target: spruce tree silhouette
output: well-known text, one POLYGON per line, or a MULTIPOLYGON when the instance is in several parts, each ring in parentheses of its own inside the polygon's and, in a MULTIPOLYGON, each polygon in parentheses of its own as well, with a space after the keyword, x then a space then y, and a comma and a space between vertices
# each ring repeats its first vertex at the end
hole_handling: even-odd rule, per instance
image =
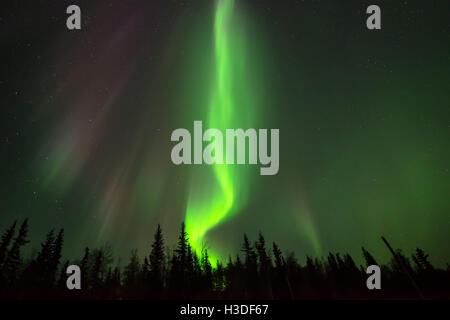
POLYGON ((169 296, 175 298, 186 299, 186 289, 187 281, 186 283, 187 260, 188 237, 185 229, 185 225, 182 221, 178 239, 178 243, 174 253, 171 260, 170 267, 169 292, 169 296))
POLYGON ((130 261, 125 267, 123 275, 124 277, 124 287, 126 288, 126 292, 124 293, 126 298, 138 298, 140 294, 141 276, 141 267, 139 262, 139 258, 137 252, 137 248, 131 251, 130 261))
POLYGON ((421 272, 432 271, 433 269, 432 265, 431 264, 428 260, 429 255, 425 253, 422 249, 418 248, 416 248, 416 252, 412 256, 412 258, 416 265, 416 269, 419 273, 421 272))
POLYGON ((245 233, 244 235, 244 242, 241 250, 244 254, 245 258, 244 267, 244 273, 246 281, 245 282, 245 298, 254 298, 259 297, 259 287, 258 270, 258 266, 257 255, 254 250, 250 243, 245 233))
POLYGON ((23 246, 30 242, 27 240, 28 232, 28 219, 25 219, 21 225, 19 232, 13 243, 11 248, 7 254, 0 273, 1 277, 5 279, 3 289, 6 290, 10 290, 10 294, 14 297, 16 293, 13 287, 16 283, 18 279, 19 271, 22 264, 21 250, 23 246))
MULTIPOLYGON (((450 283, 450 268, 437 268, 430 263, 429 255, 417 247, 410 260, 401 250, 392 250, 395 254, 388 265, 380 265, 383 276, 383 290, 367 290, 365 283, 367 276, 363 267, 358 268, 353 258, 347 253, 342 254, 329 252, 325 259, 306 257, 306 262, 303 266, 292 253, 283 254, 278 245, 273 241, 271 253, 267 250, 264 237, 260 232, 253 246, 244 233, 241 251, 243 263, 239 254, 233 260, 230 255, 226 264, 221 261, 212 269, 207 248, 202 248, 200 256, 190 247, 185 227, 182 222, 175 250, 169 250, 165 247, 163 234, 159 224, 156 229, 150 253, 141 260, 136 250, 132 250, 129 260, 122 270, 118 260, 115 267, 111 247, 107 245, 91 250, 86 246, 82 259, 62 262, 64 242, 64 229, 60 230, 56 236, 52 229, 48 232, 37 253, 32 259, 24 263, 21 253, 23 246, 28 243, 28 220, 24 220, 16 234, 17 222, 11 225, 3 232, 0 244, 0 297, 10 299, 225 299, 326 299, 371 298, 378 299, 417 298, 417 294, 411 284, 412 277, 427 298, 448 299, 450 283), (66 285, 67 276, 66 269, 71 264, 79 265, 81 272, 81 290, 67 290, 66 285)), ((367 265, 378 264, 373 256, 362 246, 362 257, 367 265)))
POLYGON ((363 247, 361 247, 366 264, 366 268, 367 267, 371 265, 378 265, 378 264, 372 255, 363 247))
POLYGON ((13 238, 15 232, 17 221, 17 220, 13 222, 13 223, 4 233, 1 240, 0 247, 0 271, 1 269, 8 252, 8 249, 13 238))
POLYGON ((272 299, 273 295, 271 283, 270 278, 270 274, 272 267, 271 260, 268 255, 265 246, 265 240, 261 232, 260 232, 257 240, 255 246, 257 252, 259 263, 259 272, 261 292, 261 298, 268 299, 272 299))
POLYGON ((56 282, 58 269, 62 255, 62 251, 64 240, 64 229, 61 229, 58 234, 53 246, 50 261, 49 260, 50 266, 49 265, 50 271, 50 282, 52 283, 56 282))
POLYGON ((164 282, 165 266, 164 241, 163 237, 162 230, 158 223, 157 229, 154 236, 154 241, 151 247, 152 247, 149 258, 150 259, 149 272, 149 281, 152 289, 150 295, 155 298, 162 297, 164 292, 164 282))
POLYGON ((21 278, 21 287, 28 287, 27 292, 22 292, 25 296, 34 295, 39 291, 41 297, 43 298, 49 296, 52 290, 56 276, 57 266, 61 253, 60 251, 62 247, 62 239, 60 239, 61 242, 59 252, 54 257, 54 252, 56 248, 54 229, 47 233, 45 241, 41 244, 41 248, 37 255, 37 257, 30 262, 25 269, 21 278), (56 266, 53 264, 57 263, 56 266))

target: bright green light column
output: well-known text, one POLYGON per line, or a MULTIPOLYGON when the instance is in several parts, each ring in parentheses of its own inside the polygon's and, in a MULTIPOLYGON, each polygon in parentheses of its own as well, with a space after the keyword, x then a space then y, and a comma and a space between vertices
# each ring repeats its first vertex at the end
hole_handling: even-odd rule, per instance
MULTIPOLYGON (((220 0, 217 4, 214 26, 214 82, 210 93, 211 97, 207 117, 203 123, 203 130, 210 128, 220 129, 224 135, 226 129, 253 127, 256 115, 254 111, 255 99, 252 95, 251 74, 249 62, 246 58, 248 41, 245 35, 243 21, 236 13, 234 0, 220 0)), ((199 254, 206 244, 204 237, 209 230, 223 222, 236 213, 246 204, 248 192, 248 177, 249 165, 240 165, 215 164, 211 166, 201 166, 194 169, 193 181, 190 191, 185 221, 191 247, 199 254)), ((214 267, 218 259, 217 250, 208 244, 207 248, 211 263, 214 267)))

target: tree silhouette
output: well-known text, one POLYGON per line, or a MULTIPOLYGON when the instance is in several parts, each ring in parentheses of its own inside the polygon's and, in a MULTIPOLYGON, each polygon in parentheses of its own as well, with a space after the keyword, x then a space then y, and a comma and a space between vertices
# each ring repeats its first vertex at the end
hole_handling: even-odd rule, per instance
POLYGON ((257 252, 259 264, 259 271, 261 294, 262 298, 269 299, 273 298, 273 294, 270 279, 270 273, 272 266, 271 261, 267 253, 265 246, 265 240, 261 232, 260 232, 257 240, 255 246, 257 252))
MULTIPOLYGON (((225 264, 218 260, 213 269, 206 245, 199 254, 190 247, 185 227, 182 222, 175 250, 165 248, 163 235, 160 225, 156 228, 150 253, 141 260, 136 249, 132 250, 129 260, 121 270, 119 261, 113 266, 114 258, 109 245, 90 250, 87 246, 80 260, 66 261, 61 265, 64 243, 64 229, 55 234, 54 230, 49 231, 35 256, 25 262, 21 255, 22 247, 27 243, 28 223, 25 219, 17 232, 15 222, 3 232, 0 244, 0 297, 11 299, 46 299, 50 298, 69 299, 313 299, 321 298, 330 299, 369 298, 379 299, 400 298, 418 298, 417 290, 427 298, 447 299, 450 282, 450 266, 444 269, 433 266, 427 253, 417 247, 410 260, 401 250, 392 250, 394 254, 389 264, 381 265, 383 277, 383 290, 367 290, 365 283, 367 276, 363 267, 358 267, 350 254, 329 252, 324 258, 314 258, 307 256, 304 264, 300 263, 293 253, 284 254, 274 241, 269 252, 261 232, 253 245, 244 233, 241 252, 234 259, 230 256, 225 264), (82 289, 69 291, 66 287, 66 269, 71 264, 79 265, 81 271, 82 289)), ((362 257, 367 265, 377 264, 372 255, 362 246, 362 257)))
POLYGON ((137 249, 131 250, 131 255, 129 263, 125 267, 123 275, 124 277, 124 285, 127 289, 126 296, 130 298, 136 298, 136 294, 139 294, 140 285, 141 277, 140 278, 141 272, 141 267, 139 262, 139 258, 137 253, 137 249))
POLYGON ((244 234, 244 240, 241 251, 244 253, 245 259, 244 265, 245 285, 245 297, 254 296, 259 296, 259 287, 258 270, 258 266, 257 255, 254 250, 250 243, 246 234, 244 234))
POLYGON ((360 248, 362 248, 363 256, 365 260, 366 264, 366 268, 367 267, 371 265, 378 265, 378 264, 372 255, 363 247, 360 248))
POLYGON ((429 271, 433 270, 433 268, 431 264, 428 260, 429 255, 425 253, 422 249, 418 248, 416 248, 416 252, 412 256, 413 261, 415 262, 416 268, 418 272, 429 271))
POLYGON ((169 290, 169 294, 176 297, 181 298, 187 298, 186 293, 188 286, 186 274, 187 275, 188 236, 185 230, 185 226, 184 222, 181 223, 180 232, 178 238, 178 242, 170 263, 169 290))
POLYGON ((51 277, 50 281, 53 282, 56 280, 56 277, 58 269, 62 255, 62 251, 64 240, 64 229, 61 229, 58 234, 53 246, 50 261, 50 269, 51 277))
POLYGON ((20 268, 22 264, 21 252, 21 248, 29 242, 27 239, 28 233, 28 219, 25 219, 21 225, 19 232, 6 256, 6 258, 2 266, 1 273, 5 280, 3 287, 7 289, 14 285, 17 280, 18 273, 20 272, 20 268))
POLYGON ((164 289, 164 282, 163 278, 165 270, 164 271, 165 258, 164 249, 165 251, 162 230, 158 223, 157 229, 154 236, 154 240, 150 254, 149 275, 149 280, 152 290, 152 296, 157 297, 161 297, 163 293, 164 289))
POLYGON ((2 236, 1 242, 0 245, 0 271, 1 269, 3 264, 6 256, 7 256, 9 246, 14 235, 17 222, 18 221, 14 221, 14 222, 5 232, 2 236))

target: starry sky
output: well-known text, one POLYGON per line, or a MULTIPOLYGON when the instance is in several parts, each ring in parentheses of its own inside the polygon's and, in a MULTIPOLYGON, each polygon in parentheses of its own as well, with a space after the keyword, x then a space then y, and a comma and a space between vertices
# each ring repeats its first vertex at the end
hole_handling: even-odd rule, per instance
POLYGON ((110 242, 116 256, 127 257, 133 247, 142 255, 148 252, 157 223, 161 224, 169 247, 174 246, 181 221, 185 220, 195 246, 205 245, 220 260, 238 252, 244 231, 252 240, 262 231, 268 242, 275 241, 285 250, 291 250, 303 263, 306 255, 323 256, 329 251, 348 252, 360 259, 360 246, 364 246, 382 262, 390 257, 380 238, 383 234, 394 246, 409 253, 419 246, 429 253, 432 262, 442 266, 449 262, 450 232, 450 3, 446 1, 377 1, 382 13, 382 30, 368 31, 365 25, 368 1, 307 0, 303 1, 198 0, 184 1, 2 1, 0 13, 1 65, 0 81, 1 121, 0 135, 1 163, 0 229, 4 229, 16 219, 30 218, 31 253, 51 228, 66 228, 64 255, 70 258, 82 256, 84 246, 99 246, 110 242), (194 119, 213 126, 269 128, 280 128, 280 170, 276 176, 259 176, 259 166, 224 167, 196 166, 175 166, 170 159, 172 131, 177 128, 192 128, 194 119), (66 27, 66 7, 78 3, 82 13, 82 30, 69 31, 66 27), (232 109, 230 117, 218 117, 217 110, 227 107, 232 109), (221 91, 224 87, 231 103, 226 106, 221 91))

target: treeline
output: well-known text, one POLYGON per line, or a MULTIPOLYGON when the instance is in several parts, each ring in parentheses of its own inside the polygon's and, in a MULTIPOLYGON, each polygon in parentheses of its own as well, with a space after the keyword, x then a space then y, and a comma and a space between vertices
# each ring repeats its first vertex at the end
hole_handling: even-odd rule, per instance
POLYGON ((0 246, 0 299, 7 299, 361 299, 387 299, 408 298, 449 299, 450 269, 448 264, 445 270, 432 266, 426 253, 418 247, 410 259, 398 249, 389 264, 380 266, 382 275, 381 290, 368 290, 366 286, 366 267, 374 264, 379 265, 374 257, 363 246, 362 251, 365 265, 357 265, 349 254, 329 253, 325 259, 307 257, 304 266, 299 263, 293 253, 284 254, 275 242, 268 246, 261 233, 254 244, 244 234, 241 252, 224 263, 218 263, 215 269, 211 266, 206 248, 199 257, 189 245, 188 236, 182 223, 175 250, 169 250, 165 245, 162 229, 158 226, 148 253, 142 261, 136 250, 132 250, 129 260, 123 268, 115 264, 111 248, 107 246, 94 249, 86 248, 81 259, 74 261, 62 261, 64 230, 50 230, 36 255, 25 261, 21 253, 23 247, 28 244, 28 221, 24 220, 20 227, 15 221, 2 235, 0 246), (79 265, 81 272, 82 290, 68 290, 66 286, 66 269, 71 264, 79 265))

